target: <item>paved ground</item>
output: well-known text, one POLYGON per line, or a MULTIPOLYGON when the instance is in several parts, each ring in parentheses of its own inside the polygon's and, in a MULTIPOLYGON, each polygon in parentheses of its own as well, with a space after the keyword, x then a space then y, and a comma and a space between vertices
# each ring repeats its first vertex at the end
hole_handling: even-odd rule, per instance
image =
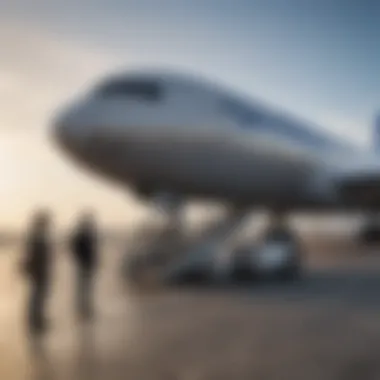
POLYGON ((12 250, 4 251, 0 259, 0 379, 14 380, 87 379, 166 379, 240 379, 325 379, 380 379, 380 373, 380 254, 360 249, 343 240, 314 238, 308 240, 307 277, 302 283, 287 286, 269 285, 249 288, 158 290, 138 293, 126 288, 118 279, 120 255, 110 248, 104 257, 102 271, 99 276, 97 300, 98 316, 93 326, 81 326, 76 322, 72 307, 73 278, 69 259, 63 251, 57 259, 56 281, 50 306, 51 330, 40 356, 32 355, 31 345, 24 333, 23 320, 23 304, 26 294, 26 286, 17 273, 17 254, 12 250))

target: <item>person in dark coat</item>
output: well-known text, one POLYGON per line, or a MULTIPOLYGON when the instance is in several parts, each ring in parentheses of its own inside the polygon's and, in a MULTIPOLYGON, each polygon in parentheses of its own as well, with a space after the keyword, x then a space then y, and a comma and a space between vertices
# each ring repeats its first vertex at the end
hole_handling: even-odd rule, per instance
POLYGON ((76 298, 76 308, 80 318, 86 320, 92 318, 93 314, 93 304, 92 300, 93 294, 93 285, 98 259, 98 240, 97 231, 94 218, 91 214, 85 214, 80 220, 78 225, 72 235, 71 240, 71 249, 76 267, 77 275, 76 298))
POLYGON ((52 252, 53 251, 50 233, 50 217, 48 212, 42 211, 35 214, 31 223, 30 229, 27 233, 24 259, 22 263, 22 268, 24 273, 30 281, 30 296, 28 306, 28 324, 30 332, 34 335, 38 335, 44 332, 47 327, 47 322, 45 313, 46 309, 46 303, 49 292, 50 285, 52 252))

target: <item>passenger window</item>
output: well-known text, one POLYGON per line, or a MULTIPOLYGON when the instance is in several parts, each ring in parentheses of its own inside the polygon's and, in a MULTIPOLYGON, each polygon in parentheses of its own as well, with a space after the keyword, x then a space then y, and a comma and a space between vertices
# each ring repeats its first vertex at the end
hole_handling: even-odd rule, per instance
POLYGON ((116 81, 109 82, 100 87, 97 93, 101 96, 107 98, 115 97, 122 98, 133 98, 142 100, 155 101, 159 100, 162 93, 162 89, 160 85, 156 82, 151 81, 135 80, 114 80, 116 81))
POLYGON ((261 115, 255 111, 254 111, 249 107, 237 101, 229 99, 224 99, 221 104, 222 112, 232 118, 240 124, 243 125, 253 125, 261 120, 261 115))

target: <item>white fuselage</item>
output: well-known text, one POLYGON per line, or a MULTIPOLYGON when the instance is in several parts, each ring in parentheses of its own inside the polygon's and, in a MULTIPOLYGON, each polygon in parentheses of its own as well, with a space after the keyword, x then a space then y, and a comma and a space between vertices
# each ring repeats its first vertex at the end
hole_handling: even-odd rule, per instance
POLYGON ((355 153, 353 148, 300 124, 260 106, 250 106, 244 101, 215 86, 197 79, 179 75, 132 73, 108 79, 82 98, 59 114, 56 120, 56 135, 61 145, 83 164, 112 180, 154 193, 159 191, 176 192, 188 197, 211 197, 233 202, 272 207, 309 208, 338 207, 341 203, 332 179, 336 173, 355 153))

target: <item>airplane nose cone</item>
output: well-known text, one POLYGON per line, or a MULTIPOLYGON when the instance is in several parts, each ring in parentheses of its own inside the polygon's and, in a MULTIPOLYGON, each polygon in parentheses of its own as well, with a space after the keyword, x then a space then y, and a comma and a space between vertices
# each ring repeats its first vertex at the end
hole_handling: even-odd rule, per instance
POLYGON ((56 141, 62 146, 71 150, 75 145, 75 126, 70 119, 69 113, 65 112, 60 112, 57 116, 53 121, 53 136, 56 141))
POLYGON ((73 107, 69 107, 58 113, 53 123, 53 135, 58 144, 72 153, 79 155, 84 148, 88 138, 89 130, 84 116, 82 107, 77 105, 73 107))

